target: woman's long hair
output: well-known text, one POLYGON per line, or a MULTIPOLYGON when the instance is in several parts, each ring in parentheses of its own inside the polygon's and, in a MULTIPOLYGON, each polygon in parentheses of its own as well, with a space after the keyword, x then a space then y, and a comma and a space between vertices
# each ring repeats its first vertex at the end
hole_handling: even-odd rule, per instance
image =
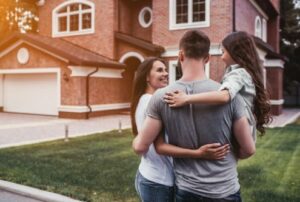
POLYGON ((149 57, 142 62, 137 69, 133 85, 133 89, 131 99, 131 108, 130 112, 132 127, 132 131, 134 135, 138 134, 135 118, 136 109, 139 102, 140 97, 144 94, 145 94, 147 86, 147 76, 149 75, 155 61, 159 61, 165 64, 165 63, 162 59, 155 57, 149 57))
POLYGON ((250 74, 255 85, 256 95, 253 102, 254 106, 253 112, 255 116, 256 120, 256 127, 259 132, 263 135, 265 132, 265 124, 270 123, 272 119, 270 114, 271 106, 269 102, 269 97, 267 92, 264 87, 263 80, 263 73, 261 63, 257 52, 255 43, 253 39, 250 35, 245 32, 238 31, 240 32, 234 32, 225 37, 222 43, 223 47, 227 50, 233 60, 243 68, 250 74))

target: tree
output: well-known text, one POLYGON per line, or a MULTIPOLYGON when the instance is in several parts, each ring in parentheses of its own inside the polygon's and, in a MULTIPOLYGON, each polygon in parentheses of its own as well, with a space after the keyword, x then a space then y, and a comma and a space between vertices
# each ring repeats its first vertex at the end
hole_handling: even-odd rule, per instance
POLYGON ((38 19, 37 13, 36 0, 0 0, 0 37, 2 34, 2 36, 9 33, 13 31, 18 31, 22 33, 31 32, 36 32, 38 19))
POLYGON ((300 72, 300 12, 300 1, 290 0, 281 0, 281 21, 280 19, 281 35, 280 48, 281 54, 286 56, 290 60, 285 63, 284 70, 284 91, 285 95, 298 96, 297 100, 299 100, 300 72))

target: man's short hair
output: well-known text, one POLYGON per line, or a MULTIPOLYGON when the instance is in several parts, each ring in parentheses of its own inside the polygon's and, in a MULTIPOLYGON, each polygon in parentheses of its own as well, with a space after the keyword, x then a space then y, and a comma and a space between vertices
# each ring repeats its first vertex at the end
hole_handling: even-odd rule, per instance
POLYGON ((207 57, 209 53, 210 45, 210 40, 206 34, 200 31, 196 30, 192 30, 186 32, 181 39, 179 44, 179 48, 183 50, 184 53, 187 58, 195 59, 199 59, 207 57))

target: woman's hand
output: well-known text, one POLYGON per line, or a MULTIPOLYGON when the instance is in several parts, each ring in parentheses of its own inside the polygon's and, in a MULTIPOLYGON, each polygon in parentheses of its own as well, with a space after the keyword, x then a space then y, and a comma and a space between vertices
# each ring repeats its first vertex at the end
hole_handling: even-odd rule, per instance
POLYGON ((227 154, 228 154, 230 149, 229 144, 223 145, 222 145, 219 143, 211 143, 213 144, 208 144, 204 145, 199 148, 195 150, 195 156, 202 159, 213 160, 219 160, 224 159, 227 154))
POLYGON ((188 104, 188 96, 185 92, 177 90, 178 91, 170 92, 171 93, 166 93, 164 97, 164 101, 169 104, 170 107, 180 107, 185 105, 188 104))

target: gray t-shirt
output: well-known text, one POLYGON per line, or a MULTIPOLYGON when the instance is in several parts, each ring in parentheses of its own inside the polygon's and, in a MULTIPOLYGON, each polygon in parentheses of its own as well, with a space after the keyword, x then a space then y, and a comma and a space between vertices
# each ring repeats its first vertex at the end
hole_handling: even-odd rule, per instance
POLYGON ((193 82, 184 82, 178 81, 171 85, 165 88, 157 90, 153 96, 148 106, 147 115, 153 118, 161 120, 169 137, 169 143, 183 148, 196 149, 203 145, 211 143, 231 144, 231 151, 224 160, 207 160, 187 158, 174 158, 174 169, 176 178, 175 182, 179 189, 185 190, 203 196, 213 198, 222 198, 233 194, 239 190, 240 186, 238 182, 237 167, 237 159, 233 151, 234 150, 232 129, 233 121, 245 116, 245 110, 242 98, 238 95, 229 103, 222 105, 215 105, 193 104, 178 108, 171 108, 162 100, 166 92, 171 92, 175 90, 180 90, 184 91, 188 94, 192 94, 211 91, 215 91, 220 88, 220 84, 212 80, 207 79, 193 82))

